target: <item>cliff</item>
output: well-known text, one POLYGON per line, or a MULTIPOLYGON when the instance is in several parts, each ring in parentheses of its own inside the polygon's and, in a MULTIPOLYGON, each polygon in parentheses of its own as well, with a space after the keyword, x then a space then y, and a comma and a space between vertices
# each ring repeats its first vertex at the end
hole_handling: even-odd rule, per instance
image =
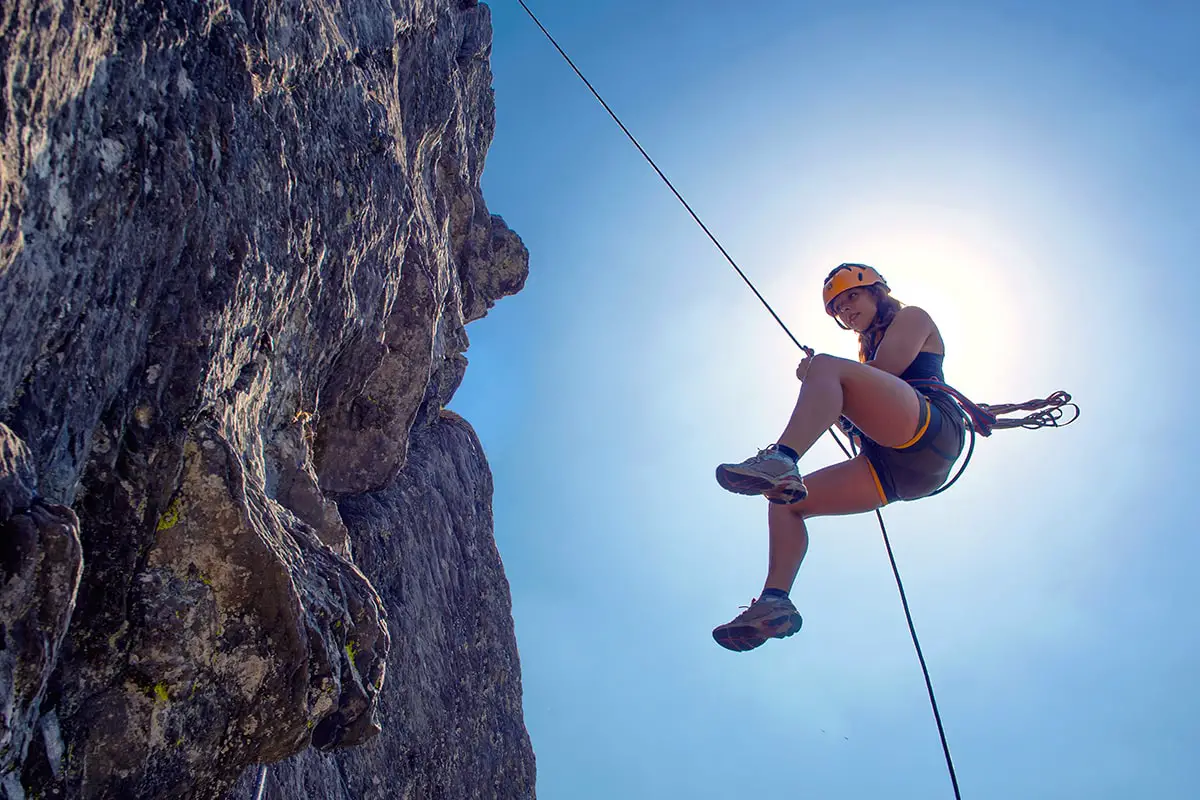
POLYGON ((0 121, 0 707, 0 785, 7 797, 213 798, 256 791, 259 763, 270 763, 268 797, 533 797, 534 765, 525 726, 508 588, 491 533, 491 474, 469 424, 444 409, 466 370, 466 324, 524 285, 528 256, 518 237, 486 209, 478 183, 494 128, 488 8, 465 0, 1 0, 0 5, 0 121))

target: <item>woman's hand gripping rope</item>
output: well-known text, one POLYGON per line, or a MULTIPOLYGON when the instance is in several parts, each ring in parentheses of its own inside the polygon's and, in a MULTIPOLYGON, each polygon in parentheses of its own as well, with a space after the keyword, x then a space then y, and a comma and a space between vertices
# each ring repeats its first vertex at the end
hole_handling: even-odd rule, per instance
POLYGON ((805 352, 805 357, 797 367, 796 374, 797 380, 804 381, 811 366, 812 360, 815 355, 815 351, 809 347, 801 345, 801 349, 805 352))

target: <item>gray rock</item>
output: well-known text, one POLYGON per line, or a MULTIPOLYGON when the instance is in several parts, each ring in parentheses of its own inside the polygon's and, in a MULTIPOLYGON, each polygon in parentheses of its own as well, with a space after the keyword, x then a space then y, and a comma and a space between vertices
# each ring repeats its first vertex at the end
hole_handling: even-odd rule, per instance
MULTIPOLYGON (((395 754, 393 741, 405 741, 405 760, 365 759, 396 785, 447 786, 445 797, 531 797, 533 763, 520 712, 519 678, 507 589, 481 505, 491 488, 477 441, 440 415, 465 370, 466 324, 524 284, 528 258, 520 239, 486 208, 478 184, 494 127, 488 8, 461 0, 78 1, 0 0, 0 56, 8 86, 0 107, 0 436, 0 517, 13 567, 0 595, 9 682, 0 785, 9 796, 124 798, 219 798, 256 765, 297 756, 321 766, 347 747, 395 754), (433 549, 448 537, 476 542, 469 555, 418 579, 429 599, 395 596, 391 569, 421 569, 422 557, 411 546, 403 559, 380 551, 384 530, 404 530, 433 549), (430 625, 481 637, 471 648, 444 653, 405 637, 429 636, 430 625), (421 484, 462 494, 425 493, 429 508, 384 500, 400 486, 421 484), (472 509, 441 527, 422 528, 446 503, 472 509), (466 457, 475 465, 447 484, 441 466, 466 457), (414 628, 406 617, 417 606, 427 617, 414 628), (32 649, 34 618, 42 633, 42 651, 32 649), (424 653, 423 670, 410 670, 411 653, 424 653)), ((346 772, 344 785, 365 792, 367 778, 346 772)))
POLYGON ((75 603, 82 566, 78 519, 70 508, 46 503, 35 495, 36 479, 27 450, 8 428, 0 424, 0 789, 10 799, 25 796, 18 776, 31 744, 43 733, 50 744, 45 751, 53 754, 57 730, 54 715, 41 716, 40 709, 51 673, 55 667, 75 603))
MULTIPOLYGON (((442 412, 435 423, 414 431, 408 464, 394 483, 382 491, 343 500, 340 507, 356 546, 357 560, 384 598, 394 642, 380 704, 382 733, 364 746, 327 755, 311 750, 287 762, 268 766, 264 799, 367 800, 390 798, 534 798, 533 753, 521 719, 522 696, 518 656, 509 615, 510 595, 492 534, 492 480, 480 444, 467 422, 451 412, 442 412)), ((256 799, 261 770, 251 768, 230 798, 256 799)))

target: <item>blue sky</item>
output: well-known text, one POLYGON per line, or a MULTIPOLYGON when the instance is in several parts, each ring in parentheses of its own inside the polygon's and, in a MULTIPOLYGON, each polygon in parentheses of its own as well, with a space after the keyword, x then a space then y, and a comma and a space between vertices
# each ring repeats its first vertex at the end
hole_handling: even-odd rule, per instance
MULTIPOLYGON (((901 299, 929 310, 948 341, 947 380, 980 402, 1018 402, 1067 388, 1084 408, 1081 421, 1063 430, 1003 431, 980 443, 967 475, 946 495, 884 510, 943 714, 964 798, 983 800, 1194 798, 1200 790, 1199 544, 1193 515, 1196 265, 1200 225, 1200 13, 1189 3, 884 3, 546 2, 533 8, 805 344, 853 358, 856 343, 822 315, 818 285, 830 267, 848 259, 877 265, 901 299)), ((716 463, 743 459, 778 436, 797 393, 794 347, 514 1, 493 5, 497 132, 484 177, 485 196, 532 251, 528 286, 471 327, 468 376, 451 406, 475 424, 495 474, 496 535, 511 587, 540 798, 952 798, 934 723, 874 517, 818 519, 793 596, 806 621, 800 635, 739 655, 719 648, 709 634, 760 591, 766 558, 766 501, 723 493, 712 478, 716 463)), ((808 472, 841 457, 826 439, 801 461, 808 472)))

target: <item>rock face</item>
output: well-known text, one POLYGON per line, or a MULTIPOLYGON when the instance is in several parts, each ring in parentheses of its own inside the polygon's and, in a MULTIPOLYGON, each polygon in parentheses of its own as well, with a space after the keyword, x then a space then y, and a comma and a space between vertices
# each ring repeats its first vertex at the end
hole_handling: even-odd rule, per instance
POLYGON ((0 726, 0 790, 11 797, 22 795, 18 774, 34 738, 42 734, 49 764, 56 771, 61 769, 62 747, 55 714, 42 715, 40 707, 70 621, 79 582, 82 563, 77 516, 68 508, 43 502, 34 493, 35 478, 28 452, 7 427, 0 425, 0 574, 0 703, 3 711, 0 726))
MULTIPOLYGON (((356 545, 358 562, 371 566, 368 573, 384 598, 394 643, 380 705, 383 733, 368 744, 329 755, 311 749, 291 762, 269 766, 263 798, 326 798, 334 800, 533 797, 534 779, 529 741, 521 721, 519 667, 508 609, 509 592, 492 536, 491 479, 479 442, 465 421, 448 411, 432 424, 414 431, 408 464, 396 482, 382 491, 345 500, 339 505, 356 545)), ((245 777, 235 797, 254 800, 261 774, 255 769, 245 777)))
POLYGON ((528 257, 518 238, 485 207, 478 183, 493 130, 488 9, 467 0, 0 0, 0 52, 7 88, 0 96, 0 446, 0 638, 0 790, 8 797, 213 798, 256 791, 257 763, 279 762, 268 771, 268 797, 533 797, 533 758, 525 728, 508 590, 491 535, 490 473, 468 424, 443 410, 466 370, 464 326, 524 284, 528 257))

